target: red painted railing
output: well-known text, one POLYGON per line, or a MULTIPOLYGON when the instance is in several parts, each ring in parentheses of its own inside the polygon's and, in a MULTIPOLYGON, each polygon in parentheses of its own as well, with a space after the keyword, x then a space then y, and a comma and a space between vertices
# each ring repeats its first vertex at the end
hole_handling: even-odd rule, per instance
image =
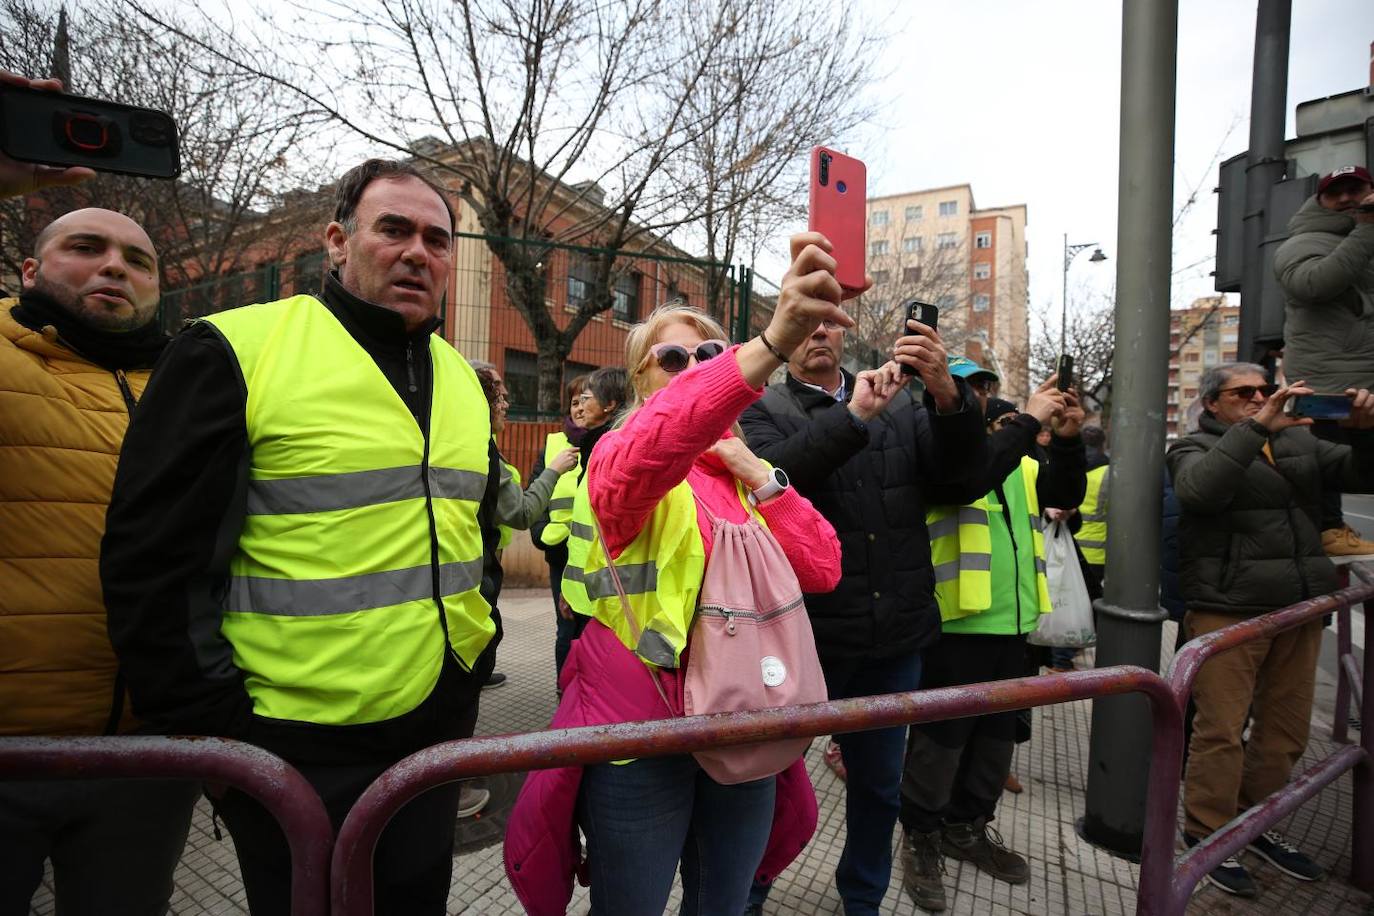
POLYGON ((280 824, 289 844, 292 859, 291 916, 328 916, 328 865, 333 832, 329 818, 317 794, 301 774, 278 757, 252 745, 223 739, 146 737, 129 736, 77 738, 0 737, 0 781, 115 778, 153 778, 184 779, 225 784, 241 790, 259 801, 280 824))
POLYGON ((430 788, 465 778, 512 771, 597 763, 617 759, 666 755, 781 738, 809 737, 1000 712, 1131 692, 1145 693, 1151 704, 1155 734, 1180 734, 1182 717, 1167 683, 1158 675, 1141 667, 1117 667, 830 702, 756 712, 723 714, 454 741, 432 747, 406 758, 381 775, 356 802, 340 830, 334 850, 331 878, 334 916, 370 916, 373 911, 372 860, 378 838, 389 819, 407 803, 430 788))
MULTIPOLYGON (((1204 876, 1348 770, 1354 770, 1354 802, 1352 814, 1352 881, 1360 889, 1374 892, 1374 754, 1373 722, 1368 708, 1362 707, 1362 745, 1341 748, 1279 791, 1242 814, 1175 860, 1176 818, 1182 757, 1181 733, 1163 734, 1156 728, 1150 773, 1149 804, 1145 828, 1137 902, 1137 916, 1181 916, 1196 885, 1204 876)), ((1346 612, 1341 615, 1345 644, 1349 645, 1349 606, 1374 597, 1374 585, 1365 584, 1304 602, 1203 635, 1185 644, 1175 655, 1168 676, 1177 710, 1185 708, 1198 668, 1211 657, 1246 642, 1275 635, 1337 611, 1346 612)), ((1374 671, 1374 654, 1366 637, 1364 675, 1366 688, 1374 671)))
POLYGON ((318 797, 297 771, 275 756, 249 745, 217 739, 117 737, 107 738, 0 738, 0 780, 134 777, 190 779, 230 784, 259 800, 282 826, 292 853, 292 913, 298 916, 369 916, 373 911, 372 856, 383 828, 401 807, 432 787, 471 777, 637 757, 659 756, 774 739, 817 736, 1001 712, 1132 692, 1143 693, 1151 704, 1153 740, 1137 906, 1140 916, 1181 916, 1194 887, 1205 874, 1349 770, 1355 770, 1352 827, 1353 882, 1362 889, 1374 892, 1374 715, 1361 703, 1361 745, 1343 747, 1176 859, 1176 818, 1182 756, 1182 714, 1199 667, 1209 658, 1245 642, 1274 635, 1334 612, 1338 615, 1342 665, 1357 700, 1374 686, 1374 649, 1366 638, 1364 669, 1344 661, 1350 654, 1350 605, 1374 597, 1374 581, 1363 584, 1233 625, 1190 641, 1176 653, 1167 680, 1143 668, 1124 666, 759 711, 470 739, 433 746, 404 759, 383 773, 354 804, 331 848, 330 822, 318 797))

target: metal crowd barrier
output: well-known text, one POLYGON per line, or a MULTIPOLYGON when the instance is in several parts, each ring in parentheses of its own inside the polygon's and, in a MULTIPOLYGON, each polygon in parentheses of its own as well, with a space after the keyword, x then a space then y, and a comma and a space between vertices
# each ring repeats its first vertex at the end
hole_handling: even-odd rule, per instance
MULTIPOLYGON (((1354 770, 1354 801, 1352 813, 1352 882, 1361 890, 1374 891, 1374 736, 1369 708, 1362 706, 1361 745, 1343 747, 1178 857, 1174 857, 1183 746, 1181 731, 1155 729, 1150 771, 1149 802, 1145 825, 1137 900, 1137 916, 1181 916, 1198 881, 1348 770, 1354 770)), ((1338 640, 1349 656, 1350 605, 1374 597, 1374 585, 1364 584, 1310 600, 1200 636, 1184 645, 1175 655, 1167 675, 1176 710, 1184 710, 1199 668, 1211 657, 1249 641, 1272 636, 1339 611, 1338 640)), ((1366 688, 1374 678, 1374 652, 1366 636, 1363 680, 1366 688)))
POLYGON ((1132 692, 1144 693, 1150 701, 1155 734, 1180 734, 1181 716, 1172 691, 1158 674, 1135 666, 1097 669, 760 711, 630 723, 455 741, 431 747, 404 759, 380 776, 354 804, 339 832, 330 866, 334 916, 370 916, 373 912, 372 856, 383 827, 400 808, 430 788, 466 778, 512 771, 590 764, 632 757, 660 756, 781 738, 810 737, 986 714, 1132 692))
POLYGON ((223 739, 122 736, 118 737, 60 738, 0 737, 0 781, 126 778, 184 779, 227 784, 257 799, 279 823, 288 842, 292 858, 291 916, 328 916, 328 865, 334 831, 319 796, 299 772, 275 755, 249 744, 223 739))
MULTIPOLYGON (((1343 747, 1176 859, 1177 816, 1183 746, 1182 715, 1198 670, 1209 658, 1248 641, 1271 636, 1336 612, 1341 669, 1357 702, 1374 684, 1374 649, 1366 637, 1363 671, 1354 663, 1350 635, 1350 605, 1374 597, 1374 578, 1357 571, 1364 583, 1215 631, 1186 643, 1175 655, 1166 679, 1142 667, 1122 666, 775 709, 469 739, 444 743, 413 754, 377 777, 351 809, 331 847, 331 823, 317 795, 301 775, 281 759, 250 745, 220 739, 129 737, 77 738, 0 738, 0 779, 182 778, 229 784, 255 797, 280 822, 292 854, 292 913, 296 916, 370 916, 373 912, 373 855, 384 826, 406 804, 433 787, 473 777, 637 757, 661 756, 782 738, 810 737, 988 714, 1127 693, 1143 693, 1151 704, 1153 740, 1137 906, 1139 916, 1181 916, 1200 878, 1353 768, 1352 881, 1361 890, 1374 892, 1374 715, 1361 703, 1361 744, 1343 747)), ((1337 730, 1344 720, 1338 693, 1337 730)))

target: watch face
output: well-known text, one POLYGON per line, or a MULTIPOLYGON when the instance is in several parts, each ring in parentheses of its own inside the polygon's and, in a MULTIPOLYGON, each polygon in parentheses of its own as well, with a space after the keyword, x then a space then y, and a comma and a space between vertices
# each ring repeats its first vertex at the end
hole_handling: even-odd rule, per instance
POLYGON ((772 476, 774 481, 779 487, 784 488, 789 487, 789 480, 785 472, 780 468, 774 468, 772 476))

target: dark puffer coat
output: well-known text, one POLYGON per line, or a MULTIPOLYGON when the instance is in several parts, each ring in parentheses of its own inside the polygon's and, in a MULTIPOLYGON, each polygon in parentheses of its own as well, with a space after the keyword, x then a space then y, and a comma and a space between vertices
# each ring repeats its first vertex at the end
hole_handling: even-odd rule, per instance
POLYGON ((1269 436, 1258 422, 1247 420, 1226 427, 1212 413, 1203 413, 1199 431, 1176 442, 1168 451, 1167 461, 1181 509, 1179 539, 1182 588, 1187 608, 1250 617, 1337 589, 1337 571, 1321 547, 1320 504, 1323 484, 1350 492, 1374 491, 1374 445, 1369 434, 1359 434, 1353 447, 1317 440, 1305 427, 1290 428, 1269 436), (1267 438, 1273 455, 1272 465, 1262 451, 1267 438))
MULTIPOLYGON (((988 448, 983 415, 970 388, 958 382, 965 403, 957 414, 937 415, 931 402, 922 407, 905 389, 897 394, 884 412, 866 424, 852 415, 845 404, 788 376, 784 383, 769 385, 762 399, 746 410, 739 421, 751 450, 787 473, 792 483, 834 526, 842 547, 842 580, 833 593, 805 596, 819 654, 824 664, 867 658, 891 658, 923 648, 938 639, 940 628, 925 515, 927 505, 966 503, 984 494, 988 448)), ((845 372, 845 391, 852 396, 855 378, 845 372)))

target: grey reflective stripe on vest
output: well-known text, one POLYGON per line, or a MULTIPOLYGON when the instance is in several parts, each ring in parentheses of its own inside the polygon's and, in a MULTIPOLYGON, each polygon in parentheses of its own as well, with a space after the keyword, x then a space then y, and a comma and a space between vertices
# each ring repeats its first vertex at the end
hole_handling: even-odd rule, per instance
MULTIPOLYGON (((247 497, 247 514, 259 516, 301 514, 342 510, 426 497, 419 466, 402 467, 306 477, 274 479, 254 479, 249 481, 247 497)), ((431 491, 435 497, 479 501, 485 488, 485 474, 457 469, 430 467, 431 491)))
POLYGON ((593 527, 576 521, 568 521, 568 526, 571 536, 576 537, 589 542, 595 540, 595 531, 593 527))
MULTIPOLYGON (((614 582, 608 567, 589 573, 570 565, 564 569, 564 577, 583 584, 589 599, 596 600, 613 596, 617 594, 614 582)), ((648 593, 657 589, 657 565, 651 562, 642 564, 620 565, 615 566, 627 595, 648 593)))
POLYGON ((1035 569, 1037 573, 1045 574, 1047 571, 1046 561, 1041 558, 1035 558, 1035 569))
POLYGON ((551 499, 548 505, 549 511, 567 510, 571 510, 573 506, 574 500, 572 497, 559 498, 551 499))
POLYGON ((958 559, 934 566, 934 577, 936 583, 948 581, 956 579, 961 571, 990 571, 992 562, 991 554, 985 553, 961 553, 958 559))
POLYGON ((960 506, 955 515, 942 518, 928 525, 929 536, 932 540, 942 537, 956 534, 960 525, 973 525, 988 526, 988 514, 986 510, 970 506, 960 506))
MULTIPOLYGON (((331 579, 301 580, 246 576, 231 577, 225 611, 294 617, 320 616, 348 613, 398 605, 407 602, 433 598, 433 571, 430 565, 331 579)), ((477 587, 481 580, 483 562, 480 558, 471 561, 450 563, 440 565, 440 597, 459 594, 477 587)))
POLYGON ((1030 520, 1030 525, 1033 530, 1043 532, 1044 528, 1044 522, 1040 515, 1034 514, 1029 516, 1030 520))
POLYGON ((1106 546, 1106 541, 1076 539, 1080 549, 1100 549, 1105 550, 1106 546))

